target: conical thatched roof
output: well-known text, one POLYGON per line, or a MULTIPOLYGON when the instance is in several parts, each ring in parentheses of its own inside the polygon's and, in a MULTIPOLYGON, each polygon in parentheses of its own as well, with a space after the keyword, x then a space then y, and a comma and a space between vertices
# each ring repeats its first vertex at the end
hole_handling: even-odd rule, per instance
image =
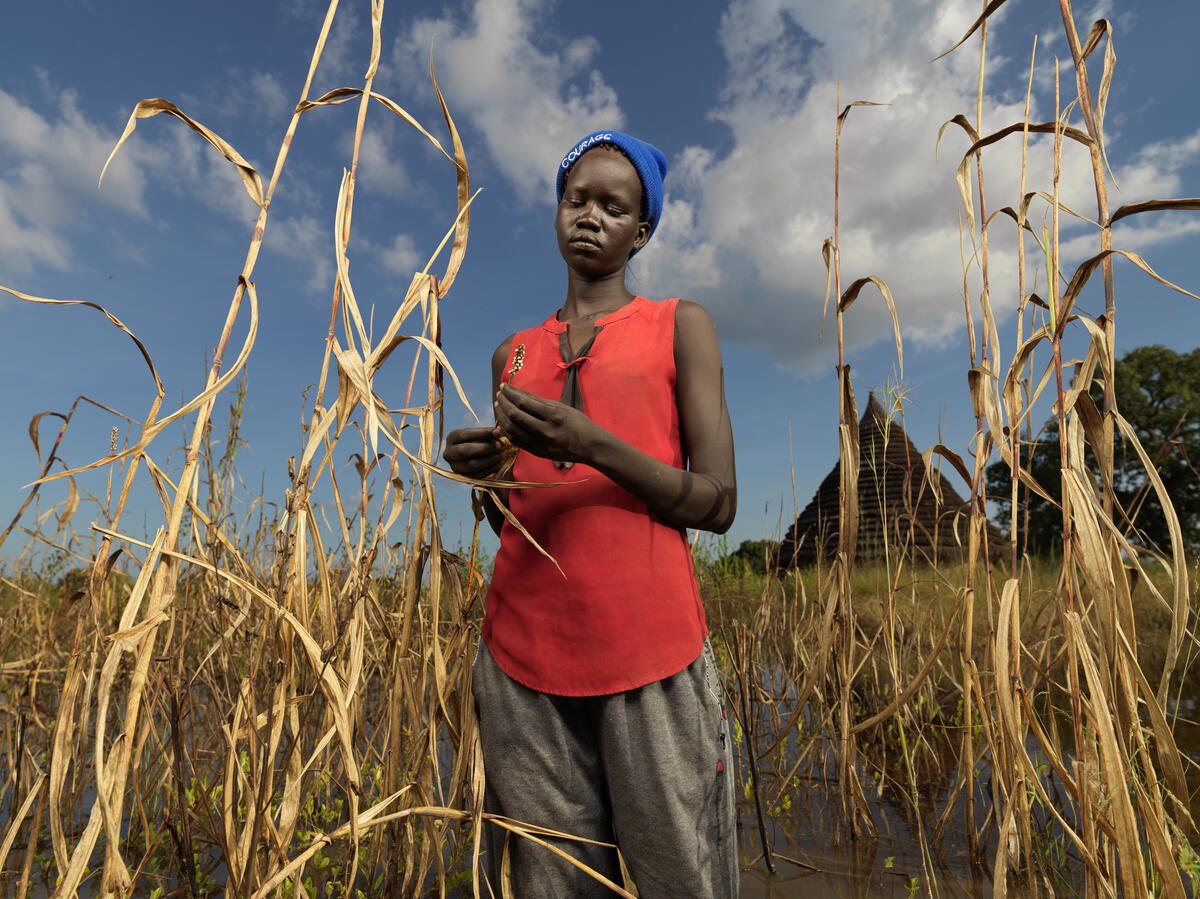
MULTIPOLYGON (((890 422, 885 411, 872 392, 859 424, 858 524, 857 557, 863 559, 882 556, 885 545, 891 545, 893 554, 904 552, 908 558, 936 562, 965 559, 968 529, 969 507, 939 470, 927 479, 924 460, 897 420, 890 422)), ((819 554, 830 558, 838 549, 840 460, 822 482, 812 500, 789 529, 778 553, 780 567, 796 567, 815 563, 819 554)), ((989 545, 993 552, 1000 548, 1003 538, 989 525, 989 545)))

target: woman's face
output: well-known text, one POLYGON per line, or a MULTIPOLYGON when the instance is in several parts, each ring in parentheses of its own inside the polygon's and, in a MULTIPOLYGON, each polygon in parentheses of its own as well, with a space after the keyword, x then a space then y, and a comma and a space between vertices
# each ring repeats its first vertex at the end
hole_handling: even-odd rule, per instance
POLYGON ((602 277, 624 268, 631 254, 647 242, 650 229, 649 223, 640 221, 642 186, 635 169, 620 152, 598 148, 589 151, 580 158, 568 174, 562 199, 557 210, 555 225, 560 253, 570 269, 586 277, 602 277))

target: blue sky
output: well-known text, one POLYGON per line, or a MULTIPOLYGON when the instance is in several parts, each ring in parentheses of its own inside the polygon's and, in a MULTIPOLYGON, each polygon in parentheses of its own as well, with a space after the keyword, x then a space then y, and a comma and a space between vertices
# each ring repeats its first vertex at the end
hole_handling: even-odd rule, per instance
MULTIPOLYGON (((842 102, 863 98, 891 105, 854 110, 843 134, 841 208, 843 280, 878 274, 895 293, 904 337, 907 430, 921 450, 940 439, 965 456, 973 430, 954 168, 967 145, 953 128, 935 153, 938 126, 960 112, 974 119, 979 38, 935 63, 978 14, 979 4, 962 0, 732 0, 728 2, 571 4, 546 0, 469 0, 455 3, 398 2, 385 6, 383 64, 375 85, 441 136, 444 130, 425 71, 432 41, 441 85, 462 133, 476 188, 466 263, 443 308, 446 349, 477 410, 487 410, 489 353, 504 335, 543 319, 560 304, 566 283, 552 234, 554 166, 578 136, 600 127, 619 127, 659 145, 669 158, 666 214, 652 244, 634 261, 631 287, 654 298, 679 295, 704 302, 718 324, 737 448, 741 507, 730 541, 777 535, 834 464, 837 414, 833 339, 817 340, 824 281, 820 244, 832 231, 832 128, 839 80, 842 102)), ((256 212, 229 165, 180 122, 163 117, 142 122, 97 190, 98 173, 137 99, 164 96, 221 135, 267 176, 301 86, 325 5, 314 0, 241 3, 47 2, 9 8, 0 50, 0 284, 38 296, 93 300, 120 317, 149 347, 173 403, 192 397, 202 386, 205 355, 216 344, 256 212)), ((282 498, 288 456, 299 451, 302 392, 318 378, 332 290, 334 209, 342 168, 349 162, 356 106, 349 104, 305 114, 274 202, 256 278, 262 308, 259 337, 250 362, 241 472, 250 493, 282 498)), ((1200 195, 1200 119, 1188 40, 1200 27, 1200 6, 1188 0, 1137 3, 1076 4, 1081 31, 1100 14, 1113 20, 1118 63, 1106 120, 1112 206, 1158 197, 1200 195)), ((36 413, 66 410, 80 393, 140 420, 154 388, 130 342, 90 309, 31 306, 4 296, 0 301, 2 403, 0 519, 7 525, 38 469, 25 426, 36 413)), ((383 321, 454 217, 453 171, 413 130, 376 106, 369 111, 350 253, 359 303, 383 321)), ((1053 57, 1063 57, 1063 94, 1073 89, 1057 2, 1011 0, 990 27, 983 130, 1019 120, 1033 36, 1039 36, 1032 118, 1053 117, 1053 57)), ((1119 352, 1150 342, 1190 351, 1200 338, 1200 302, 1161 289, 1127 263, 1117 265, 1119 352)), ((1115 244, 1141 253, 1163 276, 1200 292, 1196 261, 1200 215, 1175 213, 1127 220, 1115 244)), ((877 295, 865 292, 847 316, 847 348, 859 397, 897 377, 890 322, 877 295)), ((344 0, 312 93, 361 84, 370 38, 367 3, 344 0)), ((992 292, 1006 356, 1014 350, 1016 292, 1011 228, 992 236, 992 292)), ((79 413, 60 454, 75 466, 107 453, 114 415, 87 408, 79 413)), ((985 164, 989 208, 1016 203, 1018 175, 1014 143, 989 150, 985 164)), ((1075 209, 1095 214, 1087 155, 1071 148, 1064 162, 1063 199, 1075 209)), ((1067 225, 1062 235, 1065 260, 1082 261, 1099 245, 1091 225, 1067 225)), ((144 486, 124 526, 151 533, 164 516, 144 486)), ((392 405, 401 405, 408 372, 398 359, 383 370, 377 388, 392 405)), ((453 541, 467 509, 465 491, 448 485, 439 495, 453 541)), ((1031 145, 1030 185, 1050 190, 1048 141, 1031 145)), ((155 461, 178 466, 181 427, 158 438, 155 461)), ((449 400, 447 427, 470 421, 460 403, 449 400)), ((80 490, 103 494, 104 475, 80 478, 80 490)), ((85 501, 75 524, 86 528, 96 509, 85 501)), ((1088 289, 1084 308, 1100 312, 1099 290, 1088 289)), ((66 495, 62 484, 46 490, 49 504, 66 495)))

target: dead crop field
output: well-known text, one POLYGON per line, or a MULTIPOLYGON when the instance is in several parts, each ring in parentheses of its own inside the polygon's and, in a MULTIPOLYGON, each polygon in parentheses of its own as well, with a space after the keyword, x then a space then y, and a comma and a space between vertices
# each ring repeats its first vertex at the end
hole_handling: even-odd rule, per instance
MULTIPOLYGON (((168 116, 223 155, 260 211, 204 382, 189 399, 168 401, 147 346, 117 318, 95 304, 31 296, 10 285, 0 288, 27 304, 74 304, 126 334, 160 389, 123 438, 96 461, 59 460, 43 434, 44 469, 0 541, 8 559, 0 580, 0 888, 8 895, 282 896, 511 895, 510 884, 485 884, 475 874, 485 826, 562 851, 537 825, 487 815, 470 675, 487 581, 477 538, 445 542, 436 493, 447 477, 486 493, 517 485, 450 474, 440 459, 444 406, 452 393, 470 405, 441 343, 442 330, 468 326, 442 307, 465 257, 474 193, 467 155, 446 102, 439 123, 422 123, 373 87, 382 42, 383 0, 371 0, 372 53, 363 84, 308 96, 338 3, 316 27, 309 73, 271 172, 258 172, 227 141, 166 99, 136 101, 115 155, 149 116, 168 116), (291 483, 283 497, 243 496, 234 452, 259 317, 255 270, 277 182, 306 119, 344 103, 357 112, 334 223, 336 277, 324 356, 314 359, 301 452, 285 461, 291 483), (348 270, 357 169, 365 129, 380 115, 419 131, 453 174, 457 212, 436 252, 382 321, 360 310, 348 270), (133 485, 150 483, 162 507, 147 536, 125 519, 133 485), (75 530, 83 478, 103 511, 90 532, 75 530), (380 396, 376 376, 386 365, 402 367, 403 396, 380 396), (183 423, 188 430, 176 465, 165 465, 183 423), (333 460, 358 459, 350 478, 333 460)), ((1164 198, 1110 208, 1103 125, 1115 66, 1110 22, 1076 22, 1070 0, 1057 3, 1070 60, 1061 67, 1054 120, 1020 119, 983 133, 982 85, 993 0, 949 53, 979 52, 980 107, 946 110, 941 152, 959 147, 965 326, 976 433, 968 447, 933 446, 889 497, 882 554, 862 552, 860 411, 842 335, 850 315, 890 315, 902 372, 901 327, 885 273, 843 272, 838 199, 840 147, 870 125, 871 102, 854 98, 829 112, 829 139, 836 147, 833 181, 832 232, 825 241, 827 328, 837 339, 838 527, 826 558, 813 568, 751 572, 697 540, 697 566, 737 731, 744 798, 742 848, 749 879, 808 877, 827 865, 812 840, 870 856, 849 878, 868 895, 1187 896, 1198 890, 1195 567, 1166 487, 1115 400, 1116 256, 1162 282, 1146 260, 1113 244, 1113 223, 1151 211, 1200 209, 1200 198, 1164 198), (1053 552, 1025 554, 1022 500, 1051 492, 1030 473, 1036 409, 1051 408, 1062 440, 1055 501, 1063 527, 1053 552), (921 553, 919 506, 945 466, 971 488, 953 525, 956 559, 921 553), (1114 445, 1135 452, 1167 524, 1164 546, 1142 540, 1137 508, 1123 508, 1113 482, 1114 445), (1085 153, 1095 179, 1095 209, 1072 212, 1059 201, 1063 153, 1085 153), (989 146, 1020 147, 1020 195, 996 198, 987 193, 989 146), (1095 253, 1070 271, 1059 263, 1061 217, 1084 217, 1095 227, 1095 253), (1012 519, 989 526, 985 467, 1000 459, 1009 471, 1012 519), (991 282, 988 250, 1005 244, 1019 259, 1015 283, 991 282), (1050 184, 1025 183, 1032 135, 1052 159, 1050 184), (1102 308, 1084 310, 1080 296, 1089 282, 1103 282, 1102 308), (999 303, 1015 306, 1015 330, 995 326, 999 303)), ((887 419, 903 427, 905 395, 884 402, 887 419)), ((73 410, 52 417, 59 441, 71 426, 73 410)))

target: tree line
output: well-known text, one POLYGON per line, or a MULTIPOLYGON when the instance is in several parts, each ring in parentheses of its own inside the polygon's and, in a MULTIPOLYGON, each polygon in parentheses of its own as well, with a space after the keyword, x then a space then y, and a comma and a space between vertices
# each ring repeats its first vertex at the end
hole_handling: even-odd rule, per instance
MULTIPOLYGON (((1128 420, 1162 480, 1179 519, 1185 545, 1190 552, 1200 551, 1200 476, 1195 465, 1200 462, 1200 348, 1184 354, 1157 344, 1133 349, 1115 362, 1114 381, 1117 409, 1128 420)), ((1062 539, 1061 490, 1060 438, 1057 421, 1052 419, 1023 451, 1022 464, 1053 499, 1053 503, 1022 486, 1018 490, 1018 537, 1020 549, 1034 555, 1051 550, 1062 539)), ((1157 550, 1169 550, 1170 540, 1165 514, 1136 451, 1118 431, 1114 447, 1114 491, 1123 512, 1116 521, 1136 543, 1157 550)), ((996 510, 994 520, 1006 534, 1011 517, 1011 469, 1001 460, 986 468, 987 493, 996 510)), ((1090 469, 1098 470, 1089 446, 1085 458, 1090 469)), ((1102 406, 1101 390, 1094 388, 1094 399, 1102 406)))

